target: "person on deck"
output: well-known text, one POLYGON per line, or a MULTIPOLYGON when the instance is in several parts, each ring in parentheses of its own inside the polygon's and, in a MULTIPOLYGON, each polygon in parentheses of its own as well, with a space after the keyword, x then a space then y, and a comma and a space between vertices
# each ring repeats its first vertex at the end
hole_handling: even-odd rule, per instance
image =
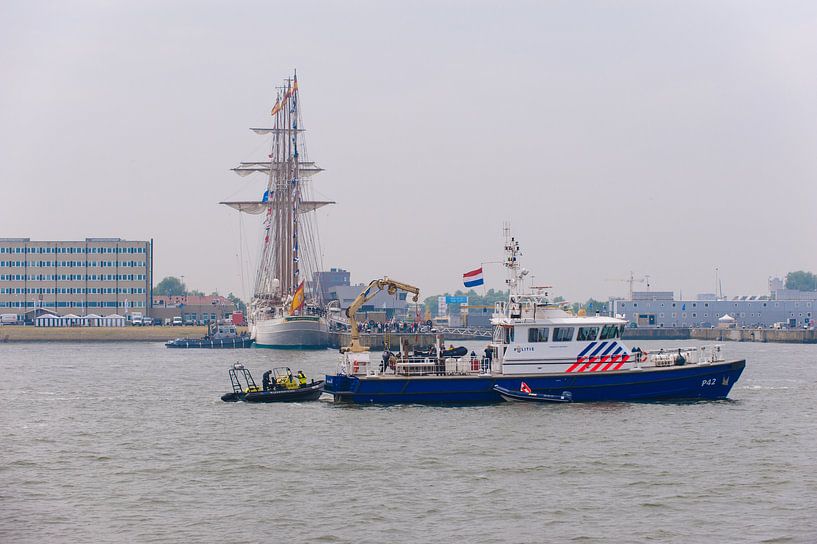
POLYGON ((298 370, 298 379, 300 387, 305 387, 307 384, 307 378, 302 370, 298 370))
POLYGON ((263 391, 269 391, 270 389, 270 375, 272 371, 268 370, 263 374, 262 379, 262 387, 263 391))

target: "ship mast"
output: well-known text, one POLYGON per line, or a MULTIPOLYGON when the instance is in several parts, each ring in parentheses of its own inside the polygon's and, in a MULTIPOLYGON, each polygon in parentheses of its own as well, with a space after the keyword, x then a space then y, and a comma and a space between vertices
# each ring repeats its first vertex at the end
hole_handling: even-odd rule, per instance
MULTIPOLYGON (((306 214, 333 201, 304 200, 309 196, 304 181, 323 170, 306 158, 301 115, 297 72, 277 89, 276 100, 271 112, 273 120, 271 128, 251 128, 258 135, 273 135, 267 162, 243 162, 232 170, 242 176, 257 173, 267 174, 266 190, 261 201, 221 202, 244 213, 265 214, 261 258, 256 277, 253 300, 255 307, 272 309, 286 303, 308 276, 318 270, 320 265, 317 253, 317 231, 306 214)), ((311 303, 319 302, 319 294, 310 293, 311 303)))
POLYGON ((505 256, 504 264, 508 276, 505 283, 509 286, 510 295, 520 294, 522 290, 522 282, 523 276, 528 272, 520 270, 520 264, 517 257, 521 254, 519 244, 511 234, 511 230, 510 223, 506 222, 503 225, 503 232, 505 240, 504 248, 505 256))

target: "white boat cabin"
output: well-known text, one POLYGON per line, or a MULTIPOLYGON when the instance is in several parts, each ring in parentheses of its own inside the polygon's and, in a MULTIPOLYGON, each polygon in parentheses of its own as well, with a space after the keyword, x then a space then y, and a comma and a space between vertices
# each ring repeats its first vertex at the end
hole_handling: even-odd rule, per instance
POLYGON ((625 320, 603 316, 575 316, 533 294, 528 296, 520 295, 511 299, 509 303, 498 302, 492 321, 494 328, 491 371, 503 375, 622 370, 631 367, 633 356, 621 339, 626 324, 625 320))

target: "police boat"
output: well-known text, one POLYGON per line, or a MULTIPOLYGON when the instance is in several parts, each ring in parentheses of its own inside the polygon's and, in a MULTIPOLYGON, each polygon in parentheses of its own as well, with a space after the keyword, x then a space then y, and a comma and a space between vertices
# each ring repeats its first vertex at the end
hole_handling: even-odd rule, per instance
POLYGON ((505 228, 505 267, 508 273, 509 299, 496 304, 492 317, 493 338, 486 348, 484 357, 446 355, 441 338, 437 338, 437 350, 419 355, 401 346, 400 353, 389 354, 389 364, 370 359, 368 351, 352 345, 343 349, 337 373, 327 376, 325 391, 333 395, 334 401, 361 404, 476 404, 500 402, 507 400, 530 402, 651 401, 689 399, 725 399, 747 365, 745 360, 726 360, 720 345, 685 347, 646 352, 637 348, 629 349, 621 337, 628 321, 616 317, 574 315, 562 304, 551 300, 546 287, 526 287, 527 270, 519 266, 520 245, 505 228))

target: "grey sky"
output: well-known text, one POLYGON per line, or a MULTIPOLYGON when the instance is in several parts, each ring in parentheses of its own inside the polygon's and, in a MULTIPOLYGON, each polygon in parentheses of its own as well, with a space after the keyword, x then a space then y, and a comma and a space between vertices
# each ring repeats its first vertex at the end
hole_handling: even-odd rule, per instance
MULTIPOLYGON (((317 194, 339 203, 319 216, 325 265, 348 268, 357 282, 386 274, 420 286, 425 295, 461 287, 461 273, 501 255, 501 223, 510 219, 538 283, 549 283, 570 300, 625 294, 627 285, 605 280, 648 273, 655 289, 682 291, 687 295, 714 290, 714 268, 719 266, 726 295, 765 293, 767 276, 798 269, 817 270, 815 239, 817 195, 817 4, 810 2, 286 2, 7 2, 0 3, 0 188, 0 236, 69 239, 96 235, 156 240, 156 276, 184 275, 189 287, 242 293, 238 261, 238 214, 217 204, 221 199, 260 196, 262 178, 240 178, 228 170, 239 161, 262 159, 264 139, 246 129, 267 124, 276 84, 298 68, 310 157, 328 170, 314 179, 317 194)), ((253 249, 260 235, 257 218, 246 217, 243 226, 253 249)), ((485 268, 488 287, 502 287, 502 271, 491 266, 485 268)))

